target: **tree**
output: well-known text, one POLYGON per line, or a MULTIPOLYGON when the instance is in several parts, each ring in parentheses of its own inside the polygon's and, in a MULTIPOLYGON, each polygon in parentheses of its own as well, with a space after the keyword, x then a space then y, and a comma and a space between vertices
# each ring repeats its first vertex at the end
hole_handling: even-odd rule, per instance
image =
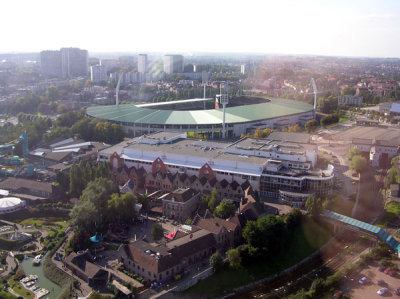
POLYGON ((46 91, 46 96, 48 101, 54 101, 58 100, 59 92, 57 87, 55 86, 49 86, 46 91))
POLYGON ((338 109, 338 105, 337 98, 332 96, 330 96, 326 98, 318 98, 318 102, 317 105, 318 111, 324 113, 328 113, 326 114, 332 113, 338 109))
POLYGON ((312 133, 313 132, 317 129, 318 125, 318 124, 317 120, 313 119, 308 121, 307 121, 305 125, 305 128, 308 133, 312 133))
POLYGON ((385 189, 391 188, 390 187, 391 184, 399 183, 399 176, 397 170, 396 165, 393 165, 388 171, 384 181, 384 185, 385 189))
POLYGON ((67 138, 71 137, 71 131, 69 128, 65 127, 56 127, 49 132, 43 135, 43 137, 44 141, 48 142, 56 138, 60 137, 67 138))
POLYGON ((216 208, 214 212, 214 216, 224 219, 230 218, 230 217, 234 216, 236 208, 234 204, 229 202, 230 201, 222 201, 216 208))
POLYGON ((295 208, 287 214, 285 218, 286 226, 287 224, 288 229, 293 229, 297 227, 301 224, 302 216, 300 209, 296 208, 295 208))
POLYGON ((73 111, 67 112, 59 116, 56 121, 57 126, 70 127, 75 123, 85 117, 85 111, 83 110, 79 110, 77 111, 73 111))
POLYGON ((114 144, 122 141, 125 136, 125 132, 124 128, 120 125, 112 123, 106 121, 104 122, 98 122, 94 127, 94 132, 93 132, 95 141, 96 140, 102 142, 114 144))
POLYGON ((107 213, 108 201, 113 193, 118 193, 119 191, 118 186, 112 181, 108 179, 102 178, 96 178, 95 180, 88 183, 86 188, 83 190, 82 195, 80 199, 83 201, 89 201, 93 203, 101 215, 107 213))
POLYGON ((302 131, 302 129, 300 125, 299 124, 295 124, 297 125, 291 126, 288 128, 288 132, 292 132, 297 133, 302 131))
POLYGON ((223 266, 223 259, 219 253, 217 252, 210 257, 210 265, 215 273, 221 270, 223 266))
POLYGON ((83 174, 80 168, 77 164, 73 163, 71 167, 69 172, 70 176, 69 183, 70 181, 69 189, 69 193, 71 196, 78 197, 80 196, 84 188, 84 185, 82 179, 83 174))
POLYGON ((72 133, 77 136, 84 139, 85 140, 89 140, 93 139, 95 123, 90 120, 90 119, 86 117, 82 119, 73 124, 71 128, 72 133))
POLYGON ((313 196, 311 196, 307 198, 306 203, 305 205, 308 212, 309 213, 315 218, 316 218, 320 215, 322 208, 322 200, 313 196))
POLYGON ((72 210, 70 214, 70 221, 71 225, 74 229, 77 234, 94 234, 97 230, 97 225, 101 225, 101 218, 99 213, 95 206, 92 202, 88 201, 80 201, 72 210))
POLYGON ((231 249, 227 251, 227 255, 230 267, 234 269, 239 269, 241 266, 241 259, 240 254, 238 249, 231 249))
POLYGON ((216 208, 218 199, 217 198, 217 193, 216 188, 213 188, 211 192, 211 196, 208 201, 208 207, 211 212, 213 212, 215 209, 216 208))
POLYGON ((354 155, 350 163, 350 169, 360 174, 361 173, 365 171, 366 171, 368 165, 366 160, 364 157, 357 155, 355 157, 354 155))
POLYGON ((62 171, 58 171, 56 174, 56 180, 64 190, 64 191, 68 191, 69 189, 70 184, 69 179, 69 175, 62 171))
POLYGON ((58 105, 57 108, 57 113, 62 114, 67 112, 68 110, 68 109, 65 104, 62 103, 58 105))
POLYGON ((285 239, 285 224, 282 218, 271 215, 267 215, 256 220, 258 221, 248 221, 245 226, 243 230, 243 237, 247 242, 251 248, 248 249, 253 250, 255 249, 259 252, 272 253, 276 252, 281 249, 284 243, 285 239))
POLYGON ((153 240, 157 241, 161 239, 163 237, 164 233, 164 231, 161 224, 159 223, 155 223, 152 228, 151 232, 151 236, 153 240))
POLYGON ((355 93, 355 89, 352 87, 350 86, 346 86, 348 87, 343 88, 342 93, 342 95, 354 95, 355 93))
POLYGON ((335 113, 327 115, 323 117, 322 117, 320 122, 323 127, 324 125, 324 127, 331 124, 337 123, 339 120, 339 118, 337 114, 335 113))
POLYGON ((354 148, 349 149, 348 154, 348 159, 351 161, 353 157, 357 155, 359 156, 361 155, 361 151, 356 147, 352 147, 354 148))
POLYGON ((108 201, 107 205, 108 215, 110 215, 110 221, 114 220, 116 216, 121 221, 125 221, 129 222, 134 218, 136 214, 135 208, 136 202, 136 198, 134 194, 128 193, 121 196, 115 192, 108 201))

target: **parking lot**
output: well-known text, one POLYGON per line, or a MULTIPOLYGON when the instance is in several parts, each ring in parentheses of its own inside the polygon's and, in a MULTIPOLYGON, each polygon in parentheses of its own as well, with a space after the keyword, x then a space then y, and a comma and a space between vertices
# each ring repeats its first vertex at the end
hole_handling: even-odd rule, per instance
POLYGON ((400 287, 400 276, 398 272, 393 277, 389 275, 379 271, 380 265, 377 263, 373 263, 359 273, 348 278, 345 281, 342 289, 346 295, 348 295, 352 298, 360 299, 389 297, 396 298, 400 298, 400 296, 395 294, 395 290, 400 287), (382 296, 378 295, 377 292, 380 289, 384 287, 388 289, 388 293, 382 296), (360 284, 359 281, 363 277, 367 278, 364 284, 360 284), (380 286, 378 283, 379 279, 383 281, 380 286))

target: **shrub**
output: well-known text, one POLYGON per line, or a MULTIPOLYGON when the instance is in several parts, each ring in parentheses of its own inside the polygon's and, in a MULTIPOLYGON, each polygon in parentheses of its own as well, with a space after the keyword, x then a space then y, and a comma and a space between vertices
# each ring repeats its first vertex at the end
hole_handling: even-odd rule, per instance
POLYGON ((13 278, 16 281, 18 281, 25 277, 25 273, 21 266, 19 267, 18 268, 13 278))

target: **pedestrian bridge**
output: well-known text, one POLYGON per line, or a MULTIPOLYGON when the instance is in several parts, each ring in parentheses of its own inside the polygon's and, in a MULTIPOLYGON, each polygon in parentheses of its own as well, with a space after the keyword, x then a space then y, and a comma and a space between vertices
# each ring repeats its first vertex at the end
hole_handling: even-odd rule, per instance
POLYGON ((358 220, 329 210, 324 210, 323 215, 327 218, 328 222, 332 223, 334 226, 334 232, 337 232, 338 229, 343 228, 349 229, 355 231, 360 231, 369 235, 371 235, 382 241, 386 243, 399 255, 400 253, 400 243, 393 237, 380 227, 364 222, 358 220))

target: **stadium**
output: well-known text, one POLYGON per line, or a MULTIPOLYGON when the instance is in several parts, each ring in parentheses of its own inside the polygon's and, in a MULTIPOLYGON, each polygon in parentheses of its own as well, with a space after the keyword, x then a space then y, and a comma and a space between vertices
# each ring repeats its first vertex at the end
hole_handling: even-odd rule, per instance
MULTIPOLYGON (((217 138, 222 136, 223 124, 223 112, 222 105, 213 99, 191 99, 178 101, 143 104, 142 105, 126 104, 88 107, 86 112, 88 116, 110 121, 124 126, 130 135, 137 136, 159 131, 174 131, 191 132, 202 135, 208 138, 217 138)), ((297 124, 303 125, 309 120, 314 118, 314 107, 307 103, 281 98, 267 98, 241 96, 230 99, 226 109, 225 119, 226 137, 237 137, 260 128, 267 128, 280 129, 297 124)))

